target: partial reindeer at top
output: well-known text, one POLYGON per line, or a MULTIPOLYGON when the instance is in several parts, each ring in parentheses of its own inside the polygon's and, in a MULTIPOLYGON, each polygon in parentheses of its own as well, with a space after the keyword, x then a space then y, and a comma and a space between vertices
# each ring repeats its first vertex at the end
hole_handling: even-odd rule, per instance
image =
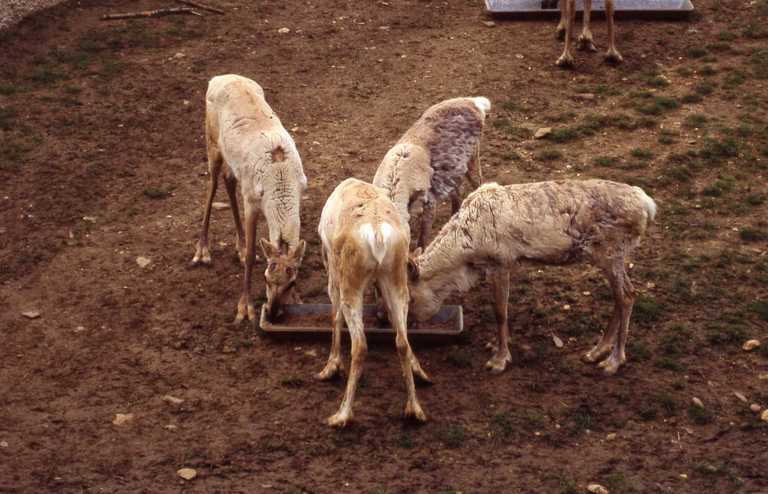
MULTIPOLYGON (((574 28, 576 11, 575 0, 559 0, 561 16, 556 32, 559 39, 564 36, 565 40, 563 53, 558 59, 556 64, 563 67, 571 67, 574 63, 572 52, 572 36, 574 28)), ((605 0, 605 13, 607 21, 608 39, 608 47, 605 57, 607 62, 620 63, 624 60, 615 46, 614 9, 614 0, 605 0)), ((583 19, 583 30, 578 39, 578 46, 579 50, 597 51, 590 27, 592 0, 584 0, 583 19)))
POLYGON ((209 82, 206 98, 205 125, 210 182, 204 209, 202 227, 192 264, 211 264, 208 234, 211 208, 222 169, 236 229, 236 246, 241 262, 245 265, 244 285, 238 305, 235 324, 245 319, 257 320, 250 290, 252 269, 256 256, 255 244, 258 211, 262 212, 267 222, 269 240, 261 239, 260 244, 267 261, 267 268, 265 272, 268 314, 273 317, 278 313, 282 304, 300 302, 295 286, 296 277, 303 258, 306 243, 300 239, 300 196, 307 187, 307 181, 295 143, 265 100, 263 90, 256 82, 244 77, 232 74, 213 77, 209 82), (239 181, 245 212, 245 230, 241 222, 237 200, 237 185, 239 181))
POLYGON ((484 185, 467 197, 458 213, 453 216, 423 253, 416 251, 409 264, 411 280, 411 315, 418 320, 426 320, 436 313, 447 296, 453 291, 468 291, 482 274, 481 269, 486 269, 492 281, 498 330, 497 352, 486 364, 493 372, 502 372, 511 358, 508 347, 509 335, 507 310, 510 272, 518 263, 527 261, 546 264, 567 264, 587 261, 599 268, 608 280, 613 293, 614 311, 607 329, 596 346, 583 357, 590 363, 603 359, 599 364, 607 374, 614 374, 626 360, 625 351, 630 318, 635 297, 633 286, 627 274, 625 263, 632 250, 639 242, 656 213, 656 204, 642 189, 624 184, 601 180, 565 180, 504 186, 493 183, 484 185))
POLYGON ((363 293, 372 282, 376 285, 384 301, 389 318, 396 333, 396 345, 400 359, 408 396, 404 415, 425 422, 426 417, 416 396, 413 374, 428 382, 428 377, 419 364, 408 342, 406 324, 409 297, 407 271, 408 253, 410 238, 394 206, 383 189, 351 177, 338 185, 327 201, 322 211, 318 232, 321 238, 323 262, 328 274, 328 292, 332 305, 333 331, 331 351, 326 366, 316 377, 322 380, 333 378, 341 369, 342 361, 340 353, 342 325, 346 322, 351 338, 351 363, 345 394, 338 412, 328 419, 329 425, 343 427, 352 419, 354 397, 367 350, 367 345, 363 325, 363 293))
POLYGON ((418 245, 426 246, 431 230, 435 208, 439 201, 450 197, 454 214, 461 204, 459 189, 465 176, 475 189, 483 181, 479 158, 479 146, 485 118, 491 107, 490 101, 484 97, 466 97, 446 100, 430 107, 387 153, 378 168, 372 183, 384 189, 396 206, 404 225, 408 228, 411 215, 421 218, 421 227, 418 245))

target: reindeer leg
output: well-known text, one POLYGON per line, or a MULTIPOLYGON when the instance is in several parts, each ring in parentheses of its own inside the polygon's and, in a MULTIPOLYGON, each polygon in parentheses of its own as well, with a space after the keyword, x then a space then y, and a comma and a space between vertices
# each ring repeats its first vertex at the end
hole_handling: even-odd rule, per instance
POLYGON ((612 287, 614 292, 614 296, 620 315, 620 322, 617 326, 617 331, 618 335, 609 356, 598 365, 604 369, 605 374, 612 375, 616 373, 621 365, 626 362, 625 347, 628 334, 629 321, 633 308, 635 297, 633 285, 627 274, 624 259, 622 258, 615 261, 612 271, 612 287))
POLYGON ((242 294, 238 303, 237 315, 233 324, 238 324, 247 318, 252 321, 256 321, 256 314, 251 295, 251 281, 253 266, 255 259, 255 240, 257 217, 257 211, 254 206, 246 201, 244 206, 245 210, 245 252, 246 250, 244 281, 242 294))
POLYGON ((560 19, 556 29, 556 39, 560 40, 562 41, 565 37, 567 21, 567 0, 558 0, 560 11, 560 19))
MULTIPOLYGON (((353 287, 349 286, 341 286, 341 306, 343 314, 348 326, 351 339, 351 357, 350 370, 344 397, 337 413, 327 419, 328 425, 335 427, 345 427, 353 417, 352 409, 358 381, 363 369, 363 362, 367 353, 367 344, 362 321, 362 286, 353 287)), ((346 284, 345 279, 341 282, 346 284)))
MULTIPOLYGON (((315 376, 318 380, 329 380, 336 376, 342 370, 343 365, 340 353, 341 349, 341 332, 344 319, 341 309, 339 288, 337 282, 332 274, 333 270, 326 266, 329 278, 328 285, 328 292, 332 305, 333 328, 331 349, 328 360, 323 370, 315 376)), ((325 251, 323 253, 325 259, 325 251)))
POLYGON ((426 416, 417 398, 415 389, 414 374, 418 372, 420 377, 429 379, 420 366, 408 342, 406 324, 408 300, 407 276, 403 269, 399 276, 388 276, 379 283, 381 293, 386 303, 392 325, 396 333, 396 346, 400 360, 407 393, 407 400, 404 412, 405 417, 412 418, 421 422, 426 422, 426 416))
POLYGON ((209 242, 208 235, 212 203, 215 195, 218 184, 218 179, 223 163, 223 158, 216 144, 209 139, 208 144, 209 184, 208 192, 204 206, 204 213, 201 231, 198 240, 195 253, 191 263, 193 266, 200 264, 211 265, 211 255, 209 249, 209 242))
POLYGON ((614 11, 614 0, 606 0, 605 4, 607 23, 609 41, 609 45, 605 57, 606 61, 617 64, 622 62, 623 58, 616 48, 615 43, 614 11))
MULTIPOLYGON (((237 188, 237 180, 231 172, 225 173, 225 183, 230 205, 232 212, 236 230, 236 248, 240 261, 244 266, 246 257, 246 252, 244 242, 244 233, 241 221, 237 199, 236 186, 237 188)), ((258 255, 254 254, 257 261, 258 259, 258 255)))
POLYGON ((593 41, 592 33, 590 27, 591 10, 592 0, 584 0, 583 25, 582 33, 578 39, 578 46, 580 50, 597 51, 593 41))
POLYGON ((558 59, 556 62, 557 65, 563 67, 572 67, 574 63, 574 59, 572 53, 572 35, 575 17, 575 0, 559 0, 562 2, 566 3, 565 9, 566 13, 565 41, 563 54, 558 59))
POLYGON ((505 370, 507 363, 511 361, 511 355, 509 349, 508 305, 509 287, 509 270, 499 269, 492 276, 492 284, 494 295, 494 309, 498 327, 498 334, 497 349, 495 355, 486 363, 486 367, 494 373, 500 373, 505 370))

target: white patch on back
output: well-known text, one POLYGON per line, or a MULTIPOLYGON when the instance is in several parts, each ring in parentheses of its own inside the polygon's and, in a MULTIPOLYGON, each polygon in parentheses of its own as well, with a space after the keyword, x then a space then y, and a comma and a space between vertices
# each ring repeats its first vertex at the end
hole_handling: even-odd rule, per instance
POLYGON ((482 114, 484 119, 491 108, 491 103, 489 99, 485 97, 474 97, 472 99, 474 104, 477 108, 482 114))

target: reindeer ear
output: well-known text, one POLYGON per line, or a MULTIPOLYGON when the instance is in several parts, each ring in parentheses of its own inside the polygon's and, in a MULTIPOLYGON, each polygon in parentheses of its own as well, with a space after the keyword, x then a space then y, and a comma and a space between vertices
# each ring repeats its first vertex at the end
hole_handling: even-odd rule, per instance
POLYGON ((422 248, 417 248, 409 257, 407 267, 410 281, 414 282, 418 280, 420 276, 420 270, 417 258, 421 254, 422 248))
POLYGON ((302 261, 305 253, 306 247, 306 243, 303 239, 299 241, 297 246, 291 250, 290 255, 293 258, 299 261, 302 261))
POLYGON ((264 255, 267 259, 276 257, 279 253, 279 249, 270 242, 263 238, 262 237, 259 241, 260 246, 264 255))

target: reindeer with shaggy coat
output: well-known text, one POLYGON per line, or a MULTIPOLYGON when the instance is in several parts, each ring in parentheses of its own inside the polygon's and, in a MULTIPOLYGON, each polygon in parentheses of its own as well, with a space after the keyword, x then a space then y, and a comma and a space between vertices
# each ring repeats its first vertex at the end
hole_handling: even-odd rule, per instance
POLYGON ((271 318, 278 314, 281 304, 300 302, 295 286, 296 277, 303 258, 306 243, 300 238, 300 200, 302 192, 307 189, 307 181, 295 143, 265 100, 263 90, 256 82, 241 76, 229 74, 215 77, 210 80, 206 96, 206 115, 205 124, 210 180, 201 230, 192 264, 211 264, 208 235, 211 207, 222 169, 236 229, 236 249, 245 269, 243 289, 238 305, 235 323, 240 323, 244 319, 257 320, 250 291, 252 270, 256 256, 255 246, 257 215, 260 210, 266 218, 270 240, 261 239, 260 244, 267 261, 265 276, 267 296, 267 311, 271 318), (239 181, 245 212, 245 233, 239 215, 236 191, 239 181))
POLYGON ((338 412, 328 419, 329 426, 344 427, 352 418, 352 408, 358 380, 361 374, 367 348, 363 325, 363 293, 371 283, 375 283, 385 303, 389 318, 396 333, 396 343, 408 394, 405 415, 425 422, 426 417, 416 396, 413 374, 428 382, 428 375, 423 371, 408 342, 406 326, 409 300, 407 270, 409 238, 392 203, 383 189, 350 177, 338 185, 323 207, 318 231, 322 242, 322 258, 328 274, 328 292, 332 305, 333 331, 331 351, 326 366, 316 377, 322 380, 330 379, 340 371, 342 364, 340 353, 342 325, 346 322, 351 338, 351 364, 345 394, 338 412))
POLYGON ((420 217, 421 227, 418 245, 423 247, 427 244, 431 231, 435 208, 439 201, 450 197, 454 214, 461 205, 459 189, 465 176, 475 189, 483 181, 479 160, 479 145, 485 118, 492 105, 486 97, 463 97, 443 101, 429 108, 387 153, 378 168, 372 183, 385 189, 397 208, 403 224, 408 228, 410 216, 420 217))
POLYGON ((485 365, 495 372, 502 372, 510 360, 508 318, 509 273, 518 263, 527 261, 557 265, 587 261, 598 267, 610 283, 614 300, 614 311, 607 329, 597 344, 583 357, 590 363, 607 357, 599 363, 607 375, 614 374, 626 360, 625 347, 635 294, 625 266, 627 257, 645 233, 648 224, 654 220, 656 208, 655 202, 638 187, 602 180, 564 180, 504 186, 493 183, 484 185, 467 197, 458 213, 453 216, 423 253, 418 248, 409 265, 411 281, 411 314, 418 320, 426 320, 438 311, 444 299, 454 290, 467 291, 477 282, 483 265, 488 268, 493 288, 495 313, 498 326, 498 346, 495 354, 485 365))

